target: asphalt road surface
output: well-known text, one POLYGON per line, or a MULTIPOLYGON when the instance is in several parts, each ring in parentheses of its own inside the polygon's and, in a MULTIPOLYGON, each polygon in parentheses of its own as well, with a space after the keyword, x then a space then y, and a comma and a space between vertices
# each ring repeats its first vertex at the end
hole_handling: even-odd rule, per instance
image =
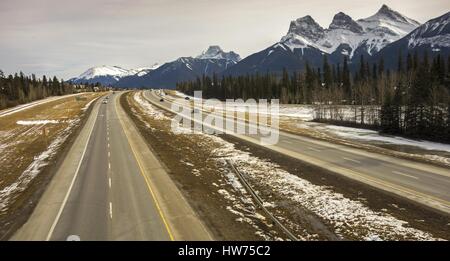
POLYGON ((80 167, 78 176, 67 201, 51 236, 50 240, 66 240, 68 236, 73 235, 79 236, 83 240, 169 240, 170 237, 146 184, 117 116, 115 105, 116 99, 110 98, 108 103, 100 106, 95 126, 92 132, 88 146, 80 167))
POLYGON ((29 219, 13 236, 11 240, 207 240, 212 238, 203 226, 162 167, 151 153, 146 144, 142 139, 135 128, 119 104, 119 94, 109 94, 108 104, 102 103, 106 98, 101 98, 95 104, 87 121, 29 219))
MULTIPOLYGON (((279 142, 275 145, 265 146, 273 150, 284 154, 319 166, 351 178, 410 199, 425 205, 450 214, 450 170, 435 166, 406 160, 379 154, 369 152, 341 145, 337 145, 326 142, 287 133, 280 131, 279 142)), ((171 110, 171 104, 173 100, 167 98, 160 102, 161 96, 154 91, 145 91, 144 95, 149 101, 158 106, 167 110, 171 110)), ((258 144, 260 139, 261 135, 249 135, 231 134, 235 137, 258 144)), ((207 113, 203 113, 205 118, 207 113)))

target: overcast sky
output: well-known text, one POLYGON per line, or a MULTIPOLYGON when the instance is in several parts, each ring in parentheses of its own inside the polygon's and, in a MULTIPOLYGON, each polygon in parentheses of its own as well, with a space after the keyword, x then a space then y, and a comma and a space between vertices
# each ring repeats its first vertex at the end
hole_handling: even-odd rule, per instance
POLYGON ((89 67, 101 65, 117 65, 126 68, 149 66, 156 62, 161 63, 173 60, 181 56, 196 56, 210 45, 219 45, 226 51, 233 50, 243 57, 263 49, 278 41, 287 32, 290 21, 309 14, 324 27, 328 27, 335 13, 342 11, 355 19, 364 18, 374 14, 384 3, 399 12, 422 23, 450 11, 450 0, 369 0, 229 0, 225 1, 209 0, 0 0, 0 68, 8 74, 21 70, 27 73, 54 75, 67 79, 80 74, 89 67))

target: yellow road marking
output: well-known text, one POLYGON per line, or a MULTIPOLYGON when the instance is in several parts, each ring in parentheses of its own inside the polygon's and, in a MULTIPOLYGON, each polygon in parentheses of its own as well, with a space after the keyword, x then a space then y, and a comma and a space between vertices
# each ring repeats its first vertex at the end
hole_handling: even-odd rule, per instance
MULTIPOLYGON (((159 214, 164 224, 169 236, 171 241, 175 241, 173 236, 169 225, 164 215, 156 198, 155 194, 147 177, 144 173, 145 173, 144 168, 143 168, 141 163, 137 156, 135 150, 132 145, 129 141, 130 140, 128 135, 126 131, 124 129, 125 136, 126 136, 128 140, 128 144, 129 144, 137 163, 140 170, 140 172, 144 179, 146 183, 148 189, 155 204, 159 214)), ((122 127, 126 125, 123 124, 122 118, 118 117, 122 127)), ((117 107, 117 99, 119 98, 116 98, 115 107, 117 115, 118 114, 117 107)), ((119 96, 121 95, 117 96, 115 97, 121 97, 119 96)))

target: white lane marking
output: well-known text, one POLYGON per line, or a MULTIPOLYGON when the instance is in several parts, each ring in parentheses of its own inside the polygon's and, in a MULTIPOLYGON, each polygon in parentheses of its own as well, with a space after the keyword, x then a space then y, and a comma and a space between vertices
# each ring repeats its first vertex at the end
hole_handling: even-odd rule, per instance
POLYGON ((109 161, 108 164, 108 168, 111 169, 111 165, 109 161))
POLYGON ((108 142, 108 148, 110 148, 110 144, 108 142))
POLYGON ((321 150, 311 147, 308 147, 308 149, 318 152, 321 152, 321 150))
POLYGON ((108 158, 110 158, 110 151, 108 151, 108 158))
POLYGON ((343 157, 343 159, 349 161, 354 162, 360 164, 361 164, 361 161, 349 158, 345 157, 343 157))
POLYGON ((108 135, 107 140, 109 143, 109 137, 108 135))
POLYGON ((109 188, 111 188, 112 184, 111 178, 109 178, 109 188))
POLYGON ((112 220, 112 202, 109 202, 109 211, 110 217, 112 220))
POLYGON ((69 235, 66 240, 67 241, 81 241, 81 238, 77 235, 69 235))
MULTIPOLYGON (((93 130, 96 124, 95 120, 94 123, 91 128, 89 134, 89 136, 82 153, 81 158, 78 164, 77 168, 73 177, 70 185, 61 205, 61 206, 53 223, 47 235, 46 240, 47 241, 49 241, 59 220, 65 206, 69 197, 69 196, 74 184, 79 171, 85 155, 87 150, 87 148, 91 138, 93 130)), ((97 109, 97 113, 98 115, 98 111, 97 109)), ((98 117, 93 117, 96 118, 98 117)))
POLYGON ((404 176, 415 179, 419 179, 418 177, 403 173, 404 172, 396 171, 392 171, 392 173, 404 176))

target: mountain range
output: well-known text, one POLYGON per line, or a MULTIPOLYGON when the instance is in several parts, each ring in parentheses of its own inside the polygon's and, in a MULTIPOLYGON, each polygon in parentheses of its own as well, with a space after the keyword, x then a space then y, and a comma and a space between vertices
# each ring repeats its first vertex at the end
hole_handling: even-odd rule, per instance
POLYGON ((269 71, 278 72, 285 68, 291 71, 303 69, 307 61, 314 67, 320 67, 323 62, 323 55, 327 53, 330 64, 342 63, 343 56, 347 56, 350 63, 359 60, 361 55, 370 57, 377 53, 388 45, 400 39, 421 25, 416 21, 404 16, 385 5, 383 5, 376 14, 356 21, 344 13, 340 12, 336 14, 328 28, 324 29, 310 16, 306 16, 291 22, 287 34, 279 41, 266 49, 251 55, 244 59, 237 65, 224 73, 234 75, 269 71))
POLYGON ((215 72, 222 72, 238 63, 241 59, 239 55, 233 52, 225 52, 218 46, 210 46, 206 51, 194 58, 192 57, 183 57, 179 58, 174 61, 166 63, 144 75, 140 76, 133 75, 129 75, 122 78, 114 85, 118 87, 147 87, 151 86, 153 88, 174 88, 177 82, 184 81, 195 80, 197 76, 205 75, 210 76, 215 72))
POLYGON ((118 87, 133 87, 174 88, 177 82, 193 80, 202 75, 210 76, 214 73, 225 76, 230 75, 234 76, 247 74, 271 72, 277 73, 285 69, 292 71, 302 70, 307 62, 313 67, 321 67, 323 62, 323 56, 327 55, 330 63, 335 64, 343 62, 346 56, 351 66, 357 64, 362 55, 369 61, 376 62, 383 56, 387 69, 396 67, 400 49, 405 56, 407 52, 419 52, 440 53, 447 56, 450 52, 450 12, 429 21, 422 25, 418 22, 401 14, 384 5, 373 15, 366 18, 355 20, 348 15, 342 12, 336 14, 328 28, 322 28, 310 15, 291 21, 287 34, 274 44, 241 60, 240 56, 234 52, 225 52, 218 46, 211 46, 203 53, 195 57, 182 57, 171 62, 166 63, 158 67, 127 70, 117 67, 102 66, 90 69, 71 81, 92 83, 98 81, 105 85, 112 85, 118 87))
POLYGON ((405 57, 407 52, 422 54, 426 52, 430 55, 435 54, 439 54, 443 57, 450 57, 450 12, 447 13, 439 17, 430 20, 399 40, 385 47, 373 57, 372 61, 377 61, 382 57, 384 58, 386 68, 396 68, 397 64, 397 59, 394 58, 398 56, 400 51, 405 57))
POLYGON ((106 86, 111 86, 133 88, 147 87, 160 88, 173 88, 177 82, 182 81, 194 80, 197 76, 206 75, 210 76, 215 72, 221 72, 238 63, 242 58, 234 52, 224 52, 220 47, 215 45, 210 47, 199 55, 195 57, 182 57, 170 62, 164 64, 160 66, 156 64, 151 67, 127 70, 117 66, 102 66, 90 68, 79 76, 68 80, 76 84, 85 83, 92 84, 99 83, 106 86))
POLYGON ((79 76, 70 79, 71 82, 77 84, 94 84, 99 83, 105 86, 111 86, 116 84, 120 79, 125 77, 132 76, 138 77, 147 74, 151 71, 159 67, 158 63, 150 67, 144 67, 130 70, 122 68, 118 66, 108 66, 106 65, 95 67, 90 68, 79 76))

